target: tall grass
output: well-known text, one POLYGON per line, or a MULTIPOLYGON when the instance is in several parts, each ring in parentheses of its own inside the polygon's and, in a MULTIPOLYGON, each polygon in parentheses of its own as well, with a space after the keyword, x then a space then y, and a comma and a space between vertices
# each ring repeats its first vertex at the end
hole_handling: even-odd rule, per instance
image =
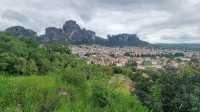
POLYGON ((124 94, 114 90, 109 86, 108 86, 106 82, 96 81, 87 81, 76 76, 77 74, 70 75, 70 71, 66 74, 64 73, 61 75, 60 73, 60 80, 51 75, 47 76, 39 76, 17 77, 12 77, 0 76, 0 112, 147 112, 147 109, 142 106, 135 96, 124 94))

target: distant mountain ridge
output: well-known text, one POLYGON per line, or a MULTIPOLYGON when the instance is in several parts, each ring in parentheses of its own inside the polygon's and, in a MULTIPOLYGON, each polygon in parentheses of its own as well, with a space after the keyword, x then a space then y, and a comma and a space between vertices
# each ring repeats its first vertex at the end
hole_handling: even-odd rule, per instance
POLYGON ((179 49, 185 49, 196 50, 200 50, 200 44, 197 44, 193 43, 195 44, 190 43, 186 43, 174 44, 173 43, 169 44, 160 43, 158 44, 154 44, 154 46, 161 48, 165 48, 170 49, 174 48, 179 49))
POLYGON ((124 34, 112 35, 108 35, 107 39, 97 36, 95 32, 84 28, 82 28, 73 20, 68 20, 70 21, 66 21, 62 28, 50 27, 46 28, 45 30, 45 34, 41 35, 38 36, 36 32, 30 29, 27 29, 21 26, 16 26, 8 28, 4 31, 16 36, 19 36, 28 37, 43 43, 54 42, 61 42, 73 44, 78 45, 84 44, 89 45, 95 44, 99 45, 110 46, 121 46, 119 47, 128 46, 144 46, 149 45, 149 43, 141 40, 139 38, 136 34, 124 34))

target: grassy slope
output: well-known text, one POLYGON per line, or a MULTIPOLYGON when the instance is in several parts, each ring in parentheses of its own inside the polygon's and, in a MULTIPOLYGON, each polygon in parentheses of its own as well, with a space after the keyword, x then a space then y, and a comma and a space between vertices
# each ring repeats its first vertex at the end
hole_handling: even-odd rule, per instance
POLYGON ((83 82, 81 86, 74 84, 76 83, 62 81, 56 76, 39 76, 17 77, 12 77, 0 76, 0 112, 13 112, 17 111, 30 112, 73 112, 71 111, 78 112, 95 112, 93 111, 100 112, 104 111, 107 112, 145 112, 147 111, 135 97, 115 89, 110 86, 106 85, 94 80, 94 81, 83 82))

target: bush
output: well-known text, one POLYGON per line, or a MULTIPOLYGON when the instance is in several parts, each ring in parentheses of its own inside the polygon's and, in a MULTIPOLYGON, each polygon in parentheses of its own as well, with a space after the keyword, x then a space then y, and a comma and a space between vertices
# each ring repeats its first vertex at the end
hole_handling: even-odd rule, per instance
POLYGON ((94 103, 94 106, 98 107, 103 108, 109 105, 109 99, 107 98, 109 98, 108 94, 109 96, 108 90, 105 90, 107 89, 99 85, 95 85, 94 87, 93 85, 91 98, 93 105, 94 103))
POLYGON ((57 77, 60 77, 63 83, 64 82, 66 84, 71 85, 77 87, 84 87, 86 80, 86 76, 85 78, 84 73, 83 75, 79 69, 71 68, 72 69, 68 68, 66 70, 58 73, 57 75, 60 75, 57 77))

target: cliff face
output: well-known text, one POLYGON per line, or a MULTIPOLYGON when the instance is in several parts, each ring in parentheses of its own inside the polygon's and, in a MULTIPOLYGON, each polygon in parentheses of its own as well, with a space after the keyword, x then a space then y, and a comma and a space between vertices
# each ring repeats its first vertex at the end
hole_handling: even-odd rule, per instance
POLYGON ((72 20, 68 20, 70 21, 66 21, 63 27, 63 31, 66 36, 69 40, 71 44, 93 44, 96 36, 96 33, 93 31, 85 29, 81 29, 79 25, 74 21, 72 20))
POLYGON ((45 33, 44 35, 39 36, 41 41, 44 42, 50 42, 54 41, 63 42, 67 42, 73 44, 94 44, 95 39, 96 35, 97 34, 93 31, 85 29, 81 29, 80 27, 75 21, 71 20, 70 21, 66 21, 65 24, 64 23, 62 30, 61 28, 57 28, 53 27, 46 28, 45 33))
POLYGON ((13 34, 11 35, 27 37, 36 38, 38 41, 47 43, 48 42, 55 42, 53 41, 59 42, 63 42, 80 45, 80 44, 84 44, 89 45, 96 44, 108 46, 121 46, 119 47, 128 46, 143 46, 148 45, 148 43, 140 40, 136 34, 121 34, 108 36, 108 39, 106 39, 102 38, 98 36, 97 37, 95 32, 84 28, 82 28, 75 22, 77 21, 69 20, 70 21, 66 21, 62 28, 50 27, 46 28, 45 30, 45 34, 38 36, 37 37, 37 33, 29 29, 25 29, 24 27, 19 26, 11 27, 7 29, 6 28, 6 32, 13 34))
POLYGON ((68 40, 66 36, 63 32, 63 30, 58 28, 53 27, 49 27, 45 29, 45 34, 40 36, 40 40, 43 42, 59 41, 61 42, 64 41, 68 41, 68 40))
POLYGON ((68 22, 67 20, 63 26, 63 31, 67 34, 69 34, 73 32, 77 32, 81 31, 81 30, 80 26, 75 22, 77 21, 70 20, 68 22))
POLYGON ((28 37, 33 38, 37 37, 37 33, 34 31, 30 29, 27 29, 21 26, 15 26, 8 28, 4 31, 7 32, 13 35, 17 36, 28 37))
POLYGON ((148 44, 147 42, 141 41, 137 35, 135 34, 119 34, 117 35, 111 35, 113 36, 108 35, 108 39, 110 47, 111 46, 140 46, 140 45, 142 46, 148 44))

